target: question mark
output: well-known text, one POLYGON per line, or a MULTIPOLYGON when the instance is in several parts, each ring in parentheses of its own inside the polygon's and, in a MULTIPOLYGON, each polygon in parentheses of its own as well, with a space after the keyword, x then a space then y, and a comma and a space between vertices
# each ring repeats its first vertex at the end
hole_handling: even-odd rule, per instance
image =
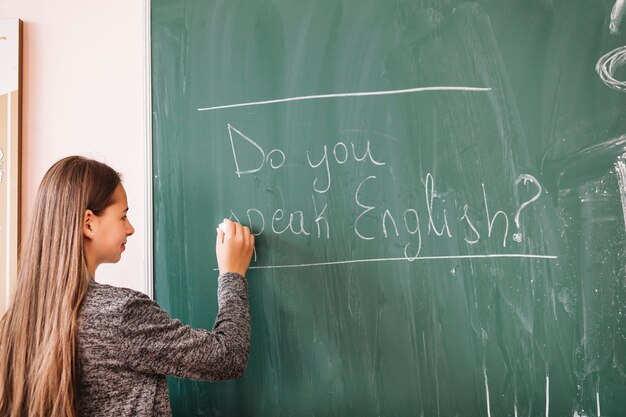
POLYGON ((542 188, 537 179, 533 176, 529 174, 522 174, 518 176, 515 182, 516 187, 521 181, 525 185, 530 182, 536 185, 538 189, 537 193, 530 199, 521 204, 516 213, 514 219, 518 232, 513 235, 513 240, 518 243, 522 241, 522 235, 519 231, 520 225, 519 218, 522 210, 540 197, 542 190, 542 188))

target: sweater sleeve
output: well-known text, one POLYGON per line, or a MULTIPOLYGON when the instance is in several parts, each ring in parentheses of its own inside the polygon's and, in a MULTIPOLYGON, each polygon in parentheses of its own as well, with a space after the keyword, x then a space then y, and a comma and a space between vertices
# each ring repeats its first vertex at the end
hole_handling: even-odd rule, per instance
POLYGON ((127 366, 139 372, 167 375, 198 380, 223 380, 237 378, 243 375, 247 364, 250 344, 250 322, 247 283, 245 278, 235 273, 224 273, 218 279, 218 302, 219 310, 212 332, 192 328, 182 324, 178 319, 173 319, 152 300, 143 294, 135 294, 124 304, 122 318, 120 323, 123 349, 121 353, 127 366))

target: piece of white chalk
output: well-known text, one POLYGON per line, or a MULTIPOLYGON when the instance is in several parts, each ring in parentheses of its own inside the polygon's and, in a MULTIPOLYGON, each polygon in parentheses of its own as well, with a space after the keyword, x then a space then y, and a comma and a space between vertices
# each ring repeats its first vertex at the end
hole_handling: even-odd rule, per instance
POLYGON ((225 223, 221 223, 217 226, 225 233, 226 233, 226 227, 225 223))

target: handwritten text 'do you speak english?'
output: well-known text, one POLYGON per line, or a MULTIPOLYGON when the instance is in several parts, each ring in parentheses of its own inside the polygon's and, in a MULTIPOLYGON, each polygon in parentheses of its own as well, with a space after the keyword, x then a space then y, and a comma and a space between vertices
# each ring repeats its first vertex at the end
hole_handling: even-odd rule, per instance
MULTIPOLYGON (((542 187, 536 178, 529 174, 519 175, 511 186, 516 188, 523 187, 523 194, 533 196, 520 204, 514 216, 514 225, 509 221, 510 215, 503 211, 490 208, 488 192, 483 182, 477 190, 482 193, 482 203, 481 213, 475 213, 468 204, 456 202, 453 207, 461 207, 454 219, 459 228, 451 227, 447 205, 436 190, 435 179, 430 172, 416 184, 423 184, 423 200, 419 208, 417 203, 411 207, 400 209, 389 209, 381 206, 367 196, 382 186, 381 175, 388 163, 377 155, 370 142, 359 143, 338 141, 333 145, 323 145, 317 152, 306 150, 306 164, 315 175, 311 185, 310 199, 297 210, 288 212, 283 207, 265 211, 256 208, 249 208, 244 211, 231 209, 230 218, 251 226, 256 236, 271 233, 278 235, 287 234, 324 239, 331 239, 333 235, 332 225, 339 223, 329 221, 329 208, 326 196, 332 185, 333 174, 342 165, 349 163, 362 165, 381 172, 360 179, 350 196, 354 209, 350 221, 355 236, 364 241, 373 241, 377 239, 405 238, 404 255, 408 260, 418 259, 425 236, 453 238, 456 230, 463 234, 463 240, 469 245, 474 245, 485 239, 496 239, 498 246, 507 247, 511 227, 515 227, 518 231, 511 236, 514 242, 522 242, 520 214, 541 197, 542 187)), ((229 124, 228 129, 235 170, 238 179, 265 169, 278 170, 285 167, 287 156, 283 151, 277 148, 267 151, 251 138, 229 124), (255 154, 254 162, 244 168, 238 156, 255 154)), ((342 175, 350 174, 342 171, 342 175)))

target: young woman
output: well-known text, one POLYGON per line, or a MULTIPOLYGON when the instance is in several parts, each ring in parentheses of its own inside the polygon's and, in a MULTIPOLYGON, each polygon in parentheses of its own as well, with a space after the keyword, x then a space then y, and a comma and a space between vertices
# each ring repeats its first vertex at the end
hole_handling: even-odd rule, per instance
POLYGON ((9 308, 0 322, 0 416, 21 417, 127 416, 171 416, 165 375, 204 380, 220 380, 241 377, 247 364, 250 330, 247 285, 245 276, 252 254, 255 239, 248 228, 226 220, 217 233, 216 250, 220 274, 218 280, 218 317, 211 332, 193 329, 170 317, 145 295, 128 289, 99 284, 94 279, 98 265, 119 261, 128 238, 135 232, 127 217, 127 199, 119 174, 105 164, 75 155, 59 161, 46 173, 39 188, 30 228, 22 247, 17 283, 9 308))

